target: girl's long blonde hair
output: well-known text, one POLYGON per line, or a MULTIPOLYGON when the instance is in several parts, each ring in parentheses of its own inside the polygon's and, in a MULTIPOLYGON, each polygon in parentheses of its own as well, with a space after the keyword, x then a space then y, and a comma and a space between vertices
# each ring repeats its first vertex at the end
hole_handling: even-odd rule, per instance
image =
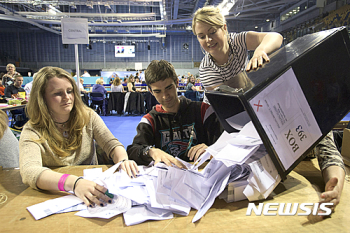
POLYGON ((3 137, 4 133, 8 126, 8 119, 7 115, 4 111, 0 110, 0 140, 3 137))
POLYGON ((118 75, 116 75, 116 77, 114 79, 112 84, 115 86, 119 86, 121 83, 121 81, 118 75))
POLYGON ((60 157, 67 157, 74 151, 81 147, 82 139, 82 133, 83 127, 89 122, 89 108, 85 106, 80 97, 80 93, 74 80, 69 73, 62 69, 57 67, 45 67, 40 69, 33 82, 32 91, 26 110, 30 120, 29 121, 33 128, 40 132, 41 136, 38 143, 43 143, 46 141, 55 154, 60 157), (56 126, 50 112, 45 100, 45 93, 47 86, 49 80, 54 77, 67 79, 71 84, 73 88, 74 98, 74 102, 67 125, 68 129, 69 137, 65 138, 56 126))

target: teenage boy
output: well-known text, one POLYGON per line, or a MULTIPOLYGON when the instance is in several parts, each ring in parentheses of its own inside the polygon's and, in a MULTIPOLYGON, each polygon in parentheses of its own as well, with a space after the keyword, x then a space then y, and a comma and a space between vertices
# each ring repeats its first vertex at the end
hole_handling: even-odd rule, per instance
POLYGON ((175 165, 181 168, 185 166, 173 157, 180 158, 185 161, 195 161, 204 152, 207 147, 215 142, 221 134, 223 130, 211 106, 205 103, 201 102, 192 101, 182 96, 179 98, 177 94, 178 83, 179 83, 174 67, 168 62, 164 60, 153 60, 150 64, 145 72, 145 80, 150 92, 157 100, 160 104, 155 106, 150 112, 143 117, 137 128, 137 134, 134 139, 132 144, 127 147, 129 158, 135 161, 140 165, 147 165, 154 161, 155 163, 162 162, 169 166, 175 165))

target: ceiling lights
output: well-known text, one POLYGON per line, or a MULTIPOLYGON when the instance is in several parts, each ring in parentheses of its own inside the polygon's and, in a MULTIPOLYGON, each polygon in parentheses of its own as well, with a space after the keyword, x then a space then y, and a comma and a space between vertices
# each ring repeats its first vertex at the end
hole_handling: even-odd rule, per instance
POLYGON ((220 4, 219 4, 218 8, 219 7, 222 9, 221 12, 224 16, 229 15, 229 12, 236 2, 236 0, 222 0, 224 1, 220 4))

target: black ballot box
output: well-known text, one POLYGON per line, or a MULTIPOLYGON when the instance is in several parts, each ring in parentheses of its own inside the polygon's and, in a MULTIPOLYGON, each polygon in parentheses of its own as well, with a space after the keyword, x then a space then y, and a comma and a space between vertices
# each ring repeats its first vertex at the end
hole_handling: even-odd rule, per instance
POLYGON ((226 131, 235 132, 235 117, 246 114, 254 125, 282 179, 285 179, 287 175, 322 138, 347 114, 350 108, 350 57, 349 53, 350 43, 347 28, 341 27, 306 35, 295 40, 269 55, 270 61, 257 70, 246 73, 242 72, 229 80, 215 90, 206 92, 207 97, 226 131))

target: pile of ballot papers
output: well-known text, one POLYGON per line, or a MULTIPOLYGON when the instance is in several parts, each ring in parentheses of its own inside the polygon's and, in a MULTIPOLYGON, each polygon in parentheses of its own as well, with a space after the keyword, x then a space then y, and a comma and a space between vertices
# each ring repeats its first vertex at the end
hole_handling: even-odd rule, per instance
POLYGON ((149 167, 139 166, 139 175, 132 179, 122 170, 116 171, 120 164, 116 164, 105 172, 100 168, 84 170, 84 178, 92 180, 101 185, 105 186, 114 196, 112 204, 106 203, 104 207, 96 206, 91 208, 84 205, 80 199, 73 195, 58 198, 34 205, 27 208, 33 216, 37 220, 52 214, 73 211, 80 211, 75 214, 82 217, 110 218, 122 213, 127 226, 134 225, 149 220, 161 220, 173 218, 173 214, 187 216, 192 208, 198 210, 191 222, 197 222, 208 210, 218 196, 228 202, 240 201, 246 199, 253 201, 266 198, 281 180, 271 160, 250 122, 238 133, 229 134, 225 131, 214 145, 209 147, 205 153, 193 164, 181 161, 188 169, 182 169, 175 167, 169 167, 162 163, 149 167), (205 161, 209 161, 202 170, 197 170, 205 161))

